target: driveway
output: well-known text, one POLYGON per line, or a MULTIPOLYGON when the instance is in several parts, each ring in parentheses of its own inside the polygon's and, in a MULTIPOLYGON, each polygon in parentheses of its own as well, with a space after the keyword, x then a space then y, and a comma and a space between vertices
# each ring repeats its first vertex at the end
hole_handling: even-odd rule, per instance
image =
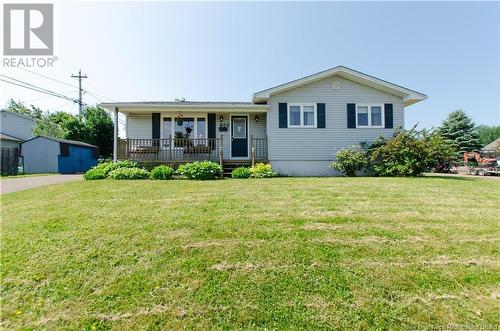
POLYGON ((44 186, 63 183, 68 182, 84 180, 82 175, 49 175, 47 176, 34 176, 17 178, 7 179, 0 179, 0 194, 3 194, 18 191, 39 187, 44 186))

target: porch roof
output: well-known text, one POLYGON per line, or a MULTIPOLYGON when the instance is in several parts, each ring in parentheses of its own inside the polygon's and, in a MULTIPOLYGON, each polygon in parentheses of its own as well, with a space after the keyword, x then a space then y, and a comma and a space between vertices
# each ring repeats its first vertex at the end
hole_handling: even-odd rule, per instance
POLYGON ((174 111, 179 111, 183 110, 190 111, 215 111, 256 112, 266 112, 269 106, 266 104, 255 104, 251 102, 222 102, 200 101, 156 101, 154 102, 147 101, 143 102, 123 102, 101 103, 100 106, 111 111, 117 108, 119 112, 147 112, 163 110, 174 111))

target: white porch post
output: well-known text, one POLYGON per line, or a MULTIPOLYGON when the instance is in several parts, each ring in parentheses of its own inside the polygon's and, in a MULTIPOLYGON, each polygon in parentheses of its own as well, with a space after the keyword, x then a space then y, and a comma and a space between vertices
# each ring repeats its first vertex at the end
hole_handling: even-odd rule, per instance
POLYGON ((118 158, 118 109, 116 106, 114 109, 114 128, 113 151, 113 162, 117 162, 118 158))

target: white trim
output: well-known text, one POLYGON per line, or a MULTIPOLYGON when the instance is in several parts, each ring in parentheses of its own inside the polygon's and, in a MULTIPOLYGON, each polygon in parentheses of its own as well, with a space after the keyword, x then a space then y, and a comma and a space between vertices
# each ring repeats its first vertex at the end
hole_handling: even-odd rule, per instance
POLYGON ((249 114, 231 114, 233 113, 229 114, 229 126, 228 131, 229 129, 229 159, 236 160, 246 160, 250 159, 250 133, 249 135, 250 129, 249 114), (241 117, 245 116, 247 120, 247 124, 246 122, 247 128, 247 157, 233 157, 232 154, 232 122, 233 124, 232 117, 234 116, 241 117))
POLYGON ((314 103, 289 103, 287 106, 287 112, 288 128, 317 128, 318 123, 317 122, 317 105, 314 103), (304 116, 303 118, 304 111, 304 107, 307 106, 312 106, 314 111, 314 125, 304 125, 304 116), (292 125, 290 121, 291 118, 290 113, 290 107, 293 107, 291 106, 296 106, 300 107, 300 125, 292 125))
POLYGON ((373 103, 361 103, 357 104, 356 102, 356 109, 355 113, 356 119, 356 128, 385 128, 385 117, 384 113, 385 113, 383 104, 373 103), (360 107, 367 107, 368 109, 368 125, 361 125, 363 126, 358 125, 358 108, 360 107), (374 107, 380 107, 381 111, 381 125, 373 126, 371 123, 372 119, 371 112, 371 108, 374 107))
POLYGON ((166 111, 186 111, 211 112, 215 111, 234 112, 242 111, 246 113, 253 112, 267 112, 269 105, 265 104, 240 104, 220 103, 198 104, 169 103, 132 102, 119 102, 115 103, 102 103, 98 105, 109 110, 113 110, 114 107, 118 107, 120 112, 127 112, 131 113, 142 112, 151 112, 153 108, 156 112, 166 111))
POLYGON ((339 66, 311 75, 286 83, 264 90, 257 92, 253 95, 253 102, 258 103, 267 102, 272 95, 276 94, 315 82, 336 75, 353 81, 403 98, 404 105, 408 106, 412 104, 427 99, 426 95, 421 93, 389 82, 363 73, 343 66, 339 66))

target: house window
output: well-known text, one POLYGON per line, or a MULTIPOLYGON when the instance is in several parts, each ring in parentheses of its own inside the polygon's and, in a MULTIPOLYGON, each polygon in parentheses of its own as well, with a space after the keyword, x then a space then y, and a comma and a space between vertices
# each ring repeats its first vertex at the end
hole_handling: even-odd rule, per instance
POLYGON ((316 105, 312 104, 290 104, 288 108, 289 127, 316 127, 316 105))
POLYGON ((175 119, 175 138, 195 138, 194 133, 194 118, 179 118, 175 119))
POLYGON ((356 127, 361 128, 382 128, 383 118, 382 105, 366 105, 362 104, 357 106, 356 113, 356 127))
POLYGON ((289 110, 290 126, 300 126, 301 124, 301 106, 290 106, 289 110))
MULTIPOLYGON (((162 139, 168 139, 169 137, 178 139, 182 138, 187 139, 197 139, 190 142, 188 144, 201 145, 207 145, 207 121, 206 117, 201 117, 202 115, 199 117, 178 117, 180 116, 172 117, 163 117, 162 126, 162 139)), ((184 140, 176 140, 176 146, 185 142, 184 140)), ((170 144, 166 141, 164 144, 165 147, 170 144)))

